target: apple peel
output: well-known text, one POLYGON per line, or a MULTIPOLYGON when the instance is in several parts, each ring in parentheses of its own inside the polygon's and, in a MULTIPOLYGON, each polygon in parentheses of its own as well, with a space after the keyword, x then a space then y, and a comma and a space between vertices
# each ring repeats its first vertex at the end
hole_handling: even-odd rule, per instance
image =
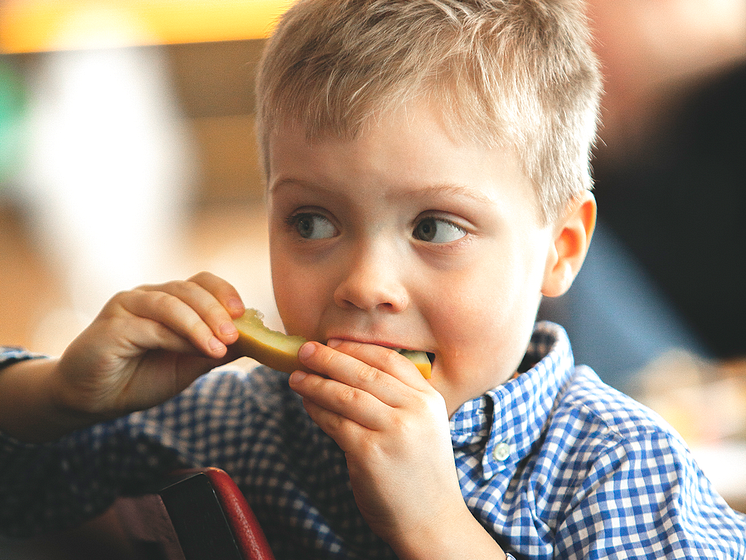
MULTIPOLYGON (((306 369, 296 356, 300 348, 307 340, 303 336, 289 335, 271 329, 264 325, 262 313, 255 309, 247 309, 245 314, 233 321, 239 332, 239 338, 233 345, 241 354, 249 357, 275 370, 291 373, 296 370, 306 369)), ((400 353, 411 360, 426 380, 431 377, 431 364, 426 353, 421 351, 400 350, 400 353)))

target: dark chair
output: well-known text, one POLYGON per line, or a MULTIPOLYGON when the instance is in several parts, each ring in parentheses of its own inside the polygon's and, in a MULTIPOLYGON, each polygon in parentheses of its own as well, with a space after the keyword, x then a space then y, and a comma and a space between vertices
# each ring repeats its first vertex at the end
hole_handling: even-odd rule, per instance
POLYGON ((115 507, 125 532, 129 537, 140 559, 149 560, 275 560, 259 524, 241 492, 227 473, 217 468, 206 468, 175 473, 176 480, 158 493, 139 497, 119 499, 115 507))

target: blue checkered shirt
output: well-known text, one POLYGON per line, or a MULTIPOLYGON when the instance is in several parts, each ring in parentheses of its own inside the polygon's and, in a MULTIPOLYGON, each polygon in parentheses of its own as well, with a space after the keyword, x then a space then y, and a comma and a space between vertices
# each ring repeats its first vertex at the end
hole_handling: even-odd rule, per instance
MULTIPOLYGON (((682 441, 654 413, 609 387, 587 367, 575 367, 567 338, 560 326, 541 322, 536 328, 525 359, 526 371, 507 383, 463 405, 450 420, 454 454, 464 499, 476 518, 504 549, 518 559, 581 558, 671 558, 746 559, 746 518, 730 509, 702 474, 682 441)), ((182 394, 158 407, 75 433, 53 444, 31 445, 0 436, 0 528, 5 534, 20 535, 66 527, 105 510, 116 496, 155 490, 165 472, 184 466, 220 466, 233 476, 255 511, 278 559, 329 558, 394 558, 392 551, 368 529, 354 503, 342 451, 307 416, 297 395, 288 389, 287 376, 262 367, 249 372, 219 370, 203 376, 182 394)), ((6 349, 0 355, 0 364, 32 357, 21 350, 6 349)))

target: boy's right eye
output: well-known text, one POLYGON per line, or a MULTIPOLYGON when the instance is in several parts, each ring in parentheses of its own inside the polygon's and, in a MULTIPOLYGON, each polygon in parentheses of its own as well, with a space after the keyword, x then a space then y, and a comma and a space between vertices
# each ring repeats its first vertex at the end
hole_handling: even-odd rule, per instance
POLYGON ((338 234, 337 228, 332 223, 329 219, 322 215, 310 213, 301 213, 292 215, 288 219, 289 225, 294 228, 301 237, 305 239, 326 239, 334 237, 338 234))

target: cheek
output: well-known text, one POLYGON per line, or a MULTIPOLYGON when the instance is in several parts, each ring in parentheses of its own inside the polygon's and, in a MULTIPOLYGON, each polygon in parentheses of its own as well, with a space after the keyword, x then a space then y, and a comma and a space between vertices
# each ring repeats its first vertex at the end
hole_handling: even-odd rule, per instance
POLYGON ((456 287, 451 293, 444 294, 432 303, 433 317, 430 322, 442 344, 446 345, 453 356, 473 363, 492 362, 496 359, 516 361, 516 354, 522 354, 521 346, 532 329, 540 296, 539 287, 540 283, 534 270, 529 273, 515 272, 527 266, 523 263, 485 262, 483 267, 475 267, 459 281, 448 281, 448 285, 456 287))
POLYGON ((286 331, 290 334, 298 334, 310 339, 317 339, 319 335, 316 331, 320 323, 321 317, 331 298, 329 294, 328 269, 317 269, 313 267, 300 266, 291 258, 279 256, 272 259, 271 268, 274 293, 278 311, 286 331))
POLYGON ((287 331, 293 334, 302 334, 303 327, 301 319, 308 314, 301 302, 307 301, 308 296, 305 292, 314 284, 303 276, 291 260, 283 257, 284 252, 276 250, 271 250, 271 271, 274 294, 279 314, 287 331))
POLYGON ((497 286, 501 283, 494 277, 489 278, 481 277, 477 270, 473 269, 460 279, 450 278, 440 284, 450 289, 438 293, 429 302, 430 311, 428 321, 441 348, 447 348, 451 354, 466 354, 471 355, 491 336, 490 332, 505 320, 503 316, 505 309, 503 291, 497 286))

